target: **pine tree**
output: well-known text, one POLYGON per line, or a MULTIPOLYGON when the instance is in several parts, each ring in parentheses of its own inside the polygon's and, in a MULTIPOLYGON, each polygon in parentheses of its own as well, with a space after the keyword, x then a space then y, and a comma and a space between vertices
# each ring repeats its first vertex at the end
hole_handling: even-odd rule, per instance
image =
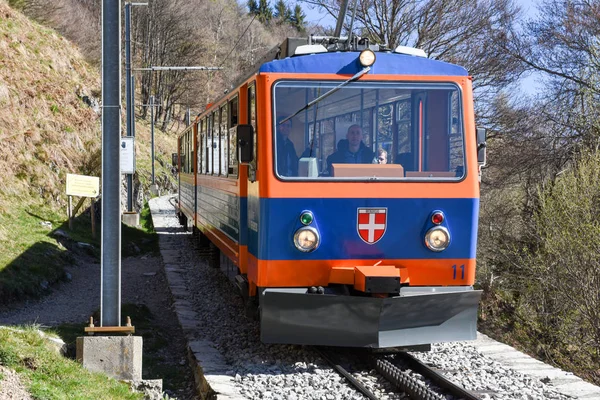
POLYGON ((253 15, 257 15, 258 13, 258 5, 256 1, 257 0, 248 0, 247 4, 249 11, 249 13, 253 15))
POLYGON ((304 13, 300 5, 296 3, 296 5, 290 19, 290 23, 301 33, 305 33, 306 23, 305 18, 306 20, 306 16, 304 13))
POLYGON ((291 18, 291 10, 286 4, 284 0, 278 0, 274 8, 274 17, 278 18, 280 23, 286 22, 290 22, 291 18))
POLYGON ((269 0, 259 0, 257 14, 259 21, 263 23, 264 24, 269 23, 273 17, 273 13, 268 1, 269 0))

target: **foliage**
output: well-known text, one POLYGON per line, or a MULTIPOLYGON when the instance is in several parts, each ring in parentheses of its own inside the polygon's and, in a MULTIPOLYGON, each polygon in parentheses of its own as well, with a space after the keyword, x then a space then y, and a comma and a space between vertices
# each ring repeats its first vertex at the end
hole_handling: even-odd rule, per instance
POLYGON ((596 365, 600 364, 600 281, 600 241, 600 222, 597 217, 600 206, 600 153, 584 153, 578 161, 575 168, 567 171, 550 185, 540 190, 539 197, 539 207, 534 220, 539 245, 539 249, 526 258, 526 268, 531 268, 531 274, 537 284, 533 294, 539 300, 535 303, 535 310, 541 326, 554 336, 565 349, 573 349, 578 358, 591 360, 596 365))
POLYGON ((25 382, 28 390, 34 398, 46 399, 53 398, 92 398, 115 399, 143 399, 143 394, 130 392, 128 385, 108 378, 104 375, 87 371, 77 362, 64 358, 51 348, 37 330, 33 327, 22 329, 16 329, 0 327, 0 364, 15 370, 22 376, 26 377, 25 382))
POLYGON ((502 247, 496 249, 498 254, 494 259, 487 257, 480 263, 479 280, 486 289, 482 314, 483 327, 508 341, 517 341, 530 352, 598 382, 597 368, 600 363, 600 286, 600 246, 597 239, 600 234, 600 222, 597 217, 600 201, 600 152, 584 152, 556 178, 538 187, 531 213, 522 210, 519 215, 519 203, 524 198, 523 193, 512 199, 504 197, 496 200, 512 209, 512 222, 503 215, 496 214, 496 219, 507 225, 497 227, 495 243, 502 243, 502 247))
POLYGON ((489 166, 483 175, 478 256, 478 282, 485 290, 482 304, 481 329, 540 357, 600 383, 598 372, 597 298, 599 269, 597 240, 598 226, 594 213, 598 206, 598 150, 600 146, 600 118, 599 51, 600 3, 548 0, 539 4, 537 16, 507 30, 505 39, 497 42, 503 52, 522 64, 524 70, 535 71, 542 90, 534 97, 512 90, 498 96, 488 105, 489 149, 489 166))

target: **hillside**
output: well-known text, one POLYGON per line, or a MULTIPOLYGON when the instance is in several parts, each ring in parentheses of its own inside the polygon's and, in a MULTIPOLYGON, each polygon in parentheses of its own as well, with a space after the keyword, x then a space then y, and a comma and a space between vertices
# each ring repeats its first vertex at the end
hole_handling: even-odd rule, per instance
MULTIPOLYGON (((71 173, 101 176, 101 120, 99 104, 101 90, 100 71, 86 62, 78 49, 55 31, 32 21, 9 6, 6 0, 0 0, 0 139, 3 144, 0 148, 0 246, 0 298, 4 299, 38 291, 62 276, 62 268, 70 258, 69 252, 53 236, 52 231, 65 223, 67 198, 65 194, 66 174, 71 173)), ((136 142, 138 171, 135 180, 139 188, 138 204, 143 204, 150 173, 150 152, 148 124, 138 120, 136 142)), ((170 152, 175 151, 175 134, 168 135, 156 130, 157 182, 165 189, 173 188, 173 178, 169 173, 170 152)), ((85 235, 76 237, 78 241, 86 241, 85 235)))

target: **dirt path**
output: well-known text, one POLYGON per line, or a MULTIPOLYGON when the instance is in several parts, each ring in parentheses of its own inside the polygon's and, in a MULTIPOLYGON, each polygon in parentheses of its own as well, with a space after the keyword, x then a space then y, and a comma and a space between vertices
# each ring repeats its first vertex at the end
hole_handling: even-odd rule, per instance
MULTIPOLYGON (((170 397, 182 400, 195 399, 193 378, 187 359, 186 341, 177 319, 171 307, 171 296, 168 288, 161 257, 146 256, 132 257, 122 260, 122 304, 146 305, 153 317, 151 322, 152 328, 163 336, 160 348, 144 345, 144 357, 151 357, 159 366, 159 370, 170 377, 160 376, 149 376, 144 362, 143 379, 163 379, 163 389, 170 397)), ((100 264, 86 256, 77 256, 76 265, 67 269, 72 281, 61 283, 52 288, 52 293, 41 299, 17 303, 0 310, 0 325, 18 325, 37 324, 43 327, 52 327, 66 323, 81 324, 81 332, 91 315, 100 308, 100 264)), ((0 385, 6 384, 2 379, 0 385)))

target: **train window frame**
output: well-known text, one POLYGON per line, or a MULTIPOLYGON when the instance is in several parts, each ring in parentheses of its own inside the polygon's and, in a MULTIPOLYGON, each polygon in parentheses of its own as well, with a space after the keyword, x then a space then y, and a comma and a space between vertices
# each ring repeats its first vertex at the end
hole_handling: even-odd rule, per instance
POLYGON ((258 130, 258 111, 257 92, 257 88, 256 81, 251 81, 253 82, 249 83, 247 88, 248 124, 253 126, 254 132, 254 140, 253 159, 250 164, 256 169, 258 161, 258 146, 257 142, 258 136, 257 132, 258 130))
POLYGON ((220 176, 228 177, 229 144, 228 126, 229 124, 228 115, 228 102, 226 102, 219 107, 219 122, 220 120, 219 128, 220 132, 219 137, 219 162, 220 176), (221 148, 225 144, 225 149, 221 148))
POLYGON ((196 170, 199 175, 202 171, 201 168, 202 152, 202 148, 200 144, 202 127, 202 121, 200 120, 196 122, 193 123, 196 125, 196 133, 197 131, 195 143, 196 151, 196 170))
POLYGON ((228 167, 228 176, 237 179, 239 175, 239 165, 236 152, 237 150, 237 127, 239 119, 239 98, 237 94, 228 101, 229 112, 228 115, 228 132, 229 152, 228 156, 229 160, 228 167))
POLYGON ((201 120, 202 123, 201 128, 202 126, 199 142, 200 140, 199 147, 201 147, 201 156, 202 154, 201 164, 198 170, 199 173, 206 174, 207 156, 207 149, 206 145, 207 141, 207 124, 208 122, 206 117, 201 120))
POLYGON ((190 173, 192 173, 193 174, 196 170, 196 150, 194 136, 194 125, 191 125, 189 130, 190 136, 190 145, 191 149, 190 164, 190 173))
POLYGON ((213 171, 213 167, 214 161, 213 159, 214 155, 212 148, 213 138, 212 140, 213 132, 213 126, 214 122, 212 112, 207 117, 208 124, 207 125, 207 144, 206 142, 207 150, 207 160, 206 175, 212 175, 213 171))
POLYGON ((219 148, 220 150, 219 141, 220 119, 220 110, 216 109, 211 113, 213 122, 212 131, 212 135, 211 150, 213 155, 212 164, 212 176, 220 176, 220 157, 219 148))
MULTIPOLYGON (((464 95, 462 86, 453 81, 410 81, 400 80, 396 81, 370 80, 350 83, 345 89, 358 86, 365 90, 371 85, 380 89, 387 87, 396 88, 400 87, 406 90, 412 90, 451 89, 457 93, 458 115, 461 123, 456 125, 460 130, 462 138, 462 154, 463 168, 462 175, 457 177, 433 176, 434 171, 421 171, 424 172, 432 172, 432 176, 425 177, 421 176, 401 177, 332 177, 320 176, 316 178, 310 177, 300 177, 280 176, 277 170, 276 129, 277 110, 276 91, 278 85, 287 83, 312 85, 319 84, 331 85, 325 88, 330 89, 340 84, 340 80, 322 79, 296 79, 285 78, 274 81, 271 86, 272 130, 272 168, 273 175, 279 181, 322 182, 400 182, 404 183, 433 182, 459 183, 467 179, 469 172, 466 148, 466 124, 464 112, 464 95)), ((363 109, 361 103, 361 109, 355 111, 361 114, 362 127, 364 127, 364 113, 372 112, 377 109, 378 104, 368 109, 363 109)), ((311 122, 317 124, 331 118, 335 120, 339 117, 347 114, 340 114, 329 118, 317 119, 311 122)), ((426 120, 420 120, 422 132, 426 130, 426 120)), ((393 104, 392 113, 396 112, 396 102, 385 103, 393 104)), ((369 136, 375 136, 374 129, 369 129, 369 136)), ((451 121, 449 128, 451 131, 452 125, 451 121)), ((424 145, 421 151, 426 151, 424 145)), ((370 143, 370 148, 374 145, 370 143)), ((309 109, 303 112, 309 112, 309 109)))

